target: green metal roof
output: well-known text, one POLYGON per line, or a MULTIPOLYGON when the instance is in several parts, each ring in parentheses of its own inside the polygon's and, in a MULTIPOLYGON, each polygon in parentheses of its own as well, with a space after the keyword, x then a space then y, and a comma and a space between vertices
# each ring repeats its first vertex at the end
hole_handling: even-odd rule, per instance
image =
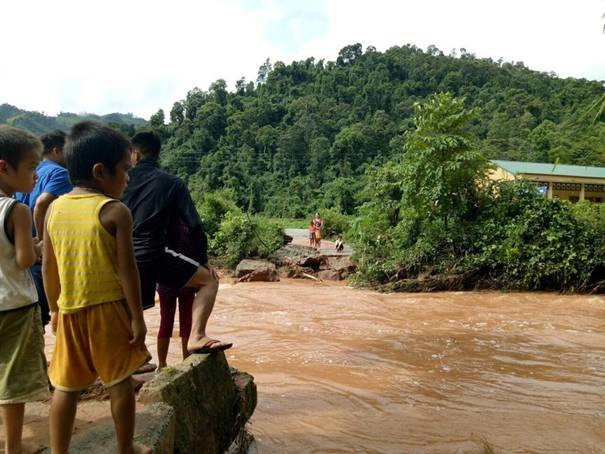
POLYGON ((541 163, 514 161, 492 160, 491 163, 513 174, 528 174, 551 175, 590 178, 598 178, 605 179, 605 167, 598 167, 558 164, 546 163, 541 163))

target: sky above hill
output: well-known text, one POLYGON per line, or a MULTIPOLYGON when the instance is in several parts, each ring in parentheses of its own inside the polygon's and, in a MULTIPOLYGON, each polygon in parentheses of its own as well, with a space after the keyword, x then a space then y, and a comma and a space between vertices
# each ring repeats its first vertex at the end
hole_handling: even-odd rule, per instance
POLYGON ((24 109, 54 114, 61 111, 98 113, 129 112, 147 118, 161 107, 168 113, 173 102, 184 98, 188 90, 196 86, 205 90, 215 79, 224 78, 231 89, 240 77, 255 81, 259 66, 267 59, 288 63, 313 56, 317 59, 335 60, 341 47, 358 42, 364 46, 373 45, 381 52, 395 45, 413 44, 424 49, 433 44, 446 53, 461 48, 480 57, 524 62, 526 66, 539 71, 552 71, 561 76, 605 80, 605 35, 603 31, 605 0, 554 1, 550 0, 509 0, 505 1, 467 0, 371 0, 213 0, 106 0, 102 2, 77 2, 73 0, 35 1, 3 2, 1 12, 0 103, 9 103, 24 109))

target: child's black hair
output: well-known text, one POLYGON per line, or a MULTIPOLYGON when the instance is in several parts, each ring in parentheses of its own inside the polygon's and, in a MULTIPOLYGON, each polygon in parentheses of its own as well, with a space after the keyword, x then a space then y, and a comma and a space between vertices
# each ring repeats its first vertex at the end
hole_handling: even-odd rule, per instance
POLYGON ((23 130, 6 125, 0 125, 0 160, 6 161, 12 168, 17 169, 19 162, 23 159, 23 155, 27 152, 32 150, 39 153, 42 147, 41 141, 28 132, 23 130))
POLYGON ((47 133, 41 136, 40 140, 41 140, 44 146, 43 154, 47 154, 51 152, 54 148, 58 148, 63 149, 64 147, 67 134, 63 131, 58 129, 47 133))
POLYGON ((75 186, 84 185, 93 181, 93 166, 97 163, 101 163, 114 175, 117 165, 131 149, 131 144, 128 138, 120 132, 100 123, 89 121, 84 121, 73 126, 66 140, 64 152, 66 164, 72 182, 75 186))
POLYGON ((160 153, 161 147, 161 141, 159 137, 155 132, 151 131, 146 131, 144 132, 140 132, 134 135, 132 139, 133 147, 138 149, 144 157, 153 158, 158 158, 160 153))

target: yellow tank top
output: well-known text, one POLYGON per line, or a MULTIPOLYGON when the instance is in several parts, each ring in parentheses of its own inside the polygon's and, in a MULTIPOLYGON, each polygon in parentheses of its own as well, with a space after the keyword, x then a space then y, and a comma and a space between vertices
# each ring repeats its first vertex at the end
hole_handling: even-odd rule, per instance
POLYGON ((99 213, 106 204, 115 200, 100 194, 63 195, 53 202, 47 225, 57 263, 61 289, 58 301, 59 310, 63 313, 68 313, 97 304, 125 299, 119 279, 117 267, 117 250, 115 237, 104 228, 99 219, 99 213))

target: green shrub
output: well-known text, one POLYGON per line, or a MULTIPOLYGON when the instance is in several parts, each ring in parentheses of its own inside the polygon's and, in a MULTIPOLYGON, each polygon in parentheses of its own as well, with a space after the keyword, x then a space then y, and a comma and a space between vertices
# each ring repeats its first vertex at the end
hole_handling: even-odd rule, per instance
POLYGON ((210 250, 212 254, 221 258, 227 266, 232 267, 236 266, 239 261, 249 255, 250 250, 250 246, 253 240, 253 226, 249 219, 243 213, 234 211, 228 211, 221 222, 218 230, 210 242, 210 250))
POLYGON ((534 202, 517 217, 509 222, 504 229, 505 237, 496 250, 496 258, 501 261, 505 278, 517 288, 540 289, 559 289, 572 290, 583 287, 589 280, 592 270, 593 248, 588 229, 577 221, 573 215, 569 203, 537 197, 534 202))
POLYGON ((218 231, 221 223, 228 212, 241 213, 241 210, 237 207, 233 191, 226 190, 205 193, 197 203, 196 206, 204 223, 204 228, 211 239, 218 231))
POLYGON ((575 290, 585 288, 592 278, 602 254, 598 253, 600 239, 603 235, 603 222, 598 220, 597 214, 602 208, 575 205, 559 200, 550 200, 536 193, 529 184, 506 182, 493 185, 497 190, 484 199, 479 217, 473 227, 473 233, 469 240, 463 266, 492 276, 506 288, 575 290))
POLYGON ((324 223, 322 234, 324 238, 333 238, 344 234, 349 230, 351 218, 348 216, 342 214, 338 211, 333 209, 322 209, 320 213, 324 223))
POLYGON ((284 233, 281 224, 263 216, 255 216, 251 218, 255 228, 255 237, 251 251, 255 255, 262 258, 266 258, 282 246, 284 233))
POLYGON ((210 250, 213 255, 218 256, 228 267, 234 267, 244 258, 256 257, 265 258, 281 247, 283 240, 283 231, 279 225, 263 217, 251 217, 239 211, 228 211, 223 219, 217 232, 210 242, 210 250))

